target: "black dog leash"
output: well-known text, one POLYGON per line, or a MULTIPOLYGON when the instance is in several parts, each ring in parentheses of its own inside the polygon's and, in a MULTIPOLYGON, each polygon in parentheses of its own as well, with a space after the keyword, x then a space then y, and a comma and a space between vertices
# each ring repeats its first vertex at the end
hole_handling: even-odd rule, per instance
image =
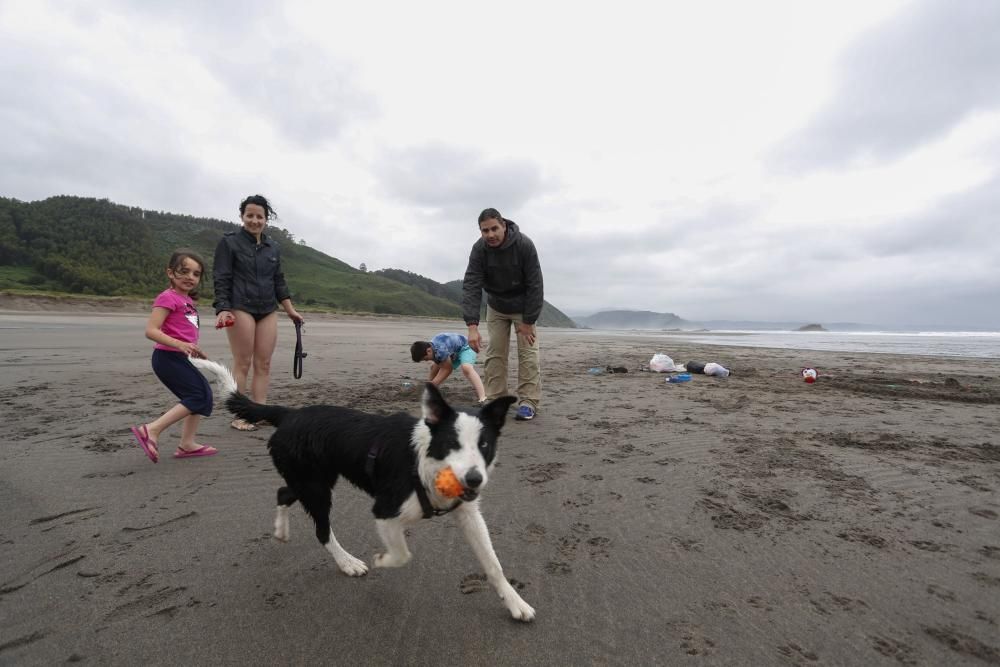
POLYGON ((301 379, 303 370, 303 360, 308 354, 303 351, 302 338, 302 321, 295 321, 296 337, 296 343, 293 360, 293 375, 295 379, 301 379))

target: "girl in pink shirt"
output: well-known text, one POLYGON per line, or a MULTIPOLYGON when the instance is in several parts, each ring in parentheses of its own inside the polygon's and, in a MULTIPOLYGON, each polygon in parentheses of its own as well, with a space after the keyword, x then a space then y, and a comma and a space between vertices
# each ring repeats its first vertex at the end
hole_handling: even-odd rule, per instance
POLYGON ((206 358, 198 346, 200 320, 194 301, 197 297, 195 290, 204 272, 204 262, 195 252, 184 249, 173 252, 166 271, 171 286, 156 297, 145 331, 146 337, 155 342, 152 358, 152 366, 155 374, 180 402, 154 421, 131 428, 132 433, 148 457, 156 464, 159 457, 158 440, 161 433, 176 422, 183 420, 182 434, 174 458, 204 457, 216 454, 217 448, 195 442, 195 434, 201 417, 211 415, 213 398, 210 386, 202 374, 191 364, 189 357, 206 358))

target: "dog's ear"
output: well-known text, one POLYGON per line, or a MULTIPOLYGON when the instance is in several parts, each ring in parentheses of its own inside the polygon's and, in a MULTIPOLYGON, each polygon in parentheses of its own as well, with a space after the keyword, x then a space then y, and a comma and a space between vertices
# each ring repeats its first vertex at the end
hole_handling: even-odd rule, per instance
POLYGON ((422 405, 423 419, 430 425, 435 425, 440 423, 449 417, 455 411, 447 404, 438 388, 431 382, 426 383, 424 392, 422 398, 422 405))
POLYGON ((510 408, 518 399, 513 396, 504 396, 494 400, 483 407, 480 412, 480 418, 485 422, 493 426, 499 431, 505 423, 506 416, 510 408))

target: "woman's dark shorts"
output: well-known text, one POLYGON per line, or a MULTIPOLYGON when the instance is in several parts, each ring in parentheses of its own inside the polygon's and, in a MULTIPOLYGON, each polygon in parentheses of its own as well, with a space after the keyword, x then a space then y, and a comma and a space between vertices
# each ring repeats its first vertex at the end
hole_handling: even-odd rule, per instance
POLYGON ((266 313, 249 313, 254 317, 255 322, 259 322, 268 316, 277 311, 273 310, 266 313))
POLYGON ((277 308, 267 312, 263 313, 258 313, 252 312, 239 308, 235 308, 232 310, 239 310, 246 313, 250 315, 254 318, 255 322, 259 322, 271 314, 277 311, 277 308))
POLYGON ((152 366, 155 374, 160 380, 179 400, 181 404, 192 412, 206 417, 212 415, 213 399, 211 388, 205 377, 197 370, 184 353, 154 349, 152 357, 152 366))

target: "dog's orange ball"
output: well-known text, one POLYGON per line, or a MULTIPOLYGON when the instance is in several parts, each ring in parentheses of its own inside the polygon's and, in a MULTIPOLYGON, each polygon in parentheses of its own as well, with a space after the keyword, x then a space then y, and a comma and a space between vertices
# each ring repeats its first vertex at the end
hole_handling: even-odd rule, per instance
POLYGON ((440 495, 451 498, 461 496, 464 490, 462 485, 454 473, 451 467, 446 467, 439 472, 435 481, 435 487, 440 495))

